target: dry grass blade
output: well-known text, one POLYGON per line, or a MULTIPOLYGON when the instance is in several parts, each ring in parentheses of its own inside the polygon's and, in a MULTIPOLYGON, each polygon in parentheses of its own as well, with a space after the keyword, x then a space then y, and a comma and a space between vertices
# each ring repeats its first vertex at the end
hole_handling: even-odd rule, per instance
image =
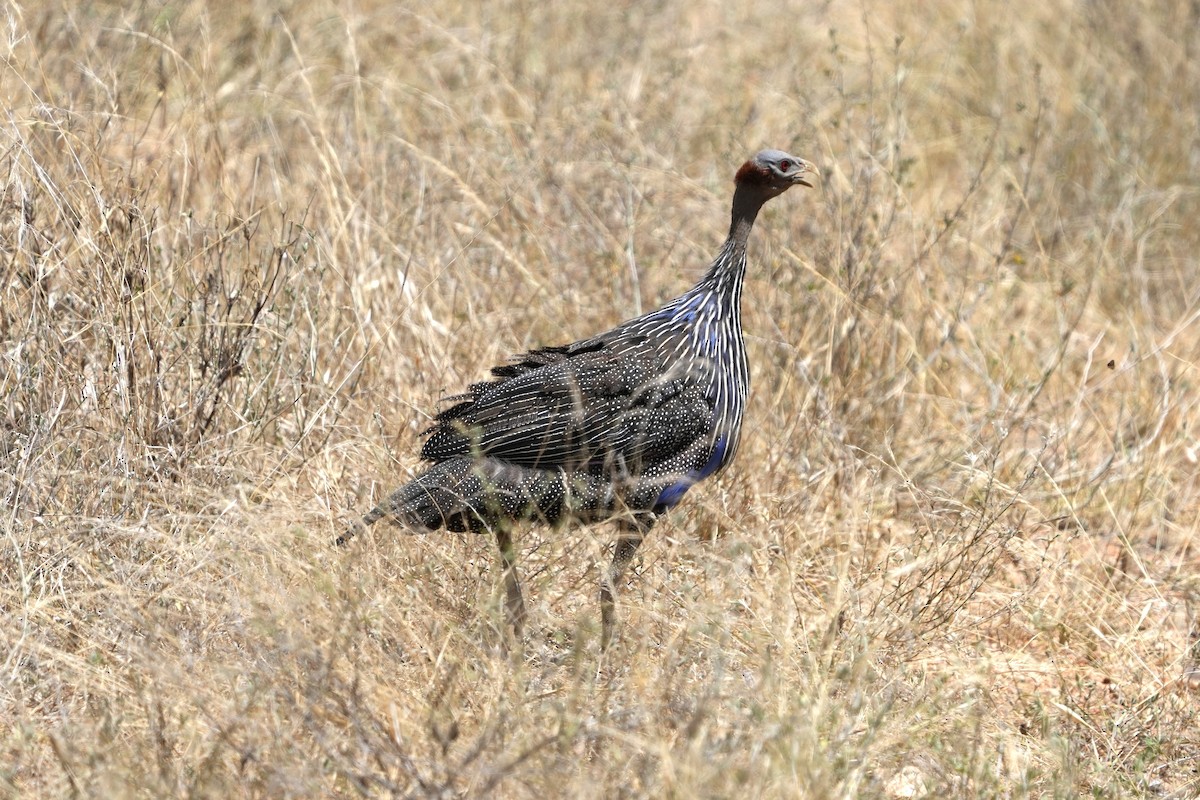
POLYGON ((0 797, 1194 797, 1200 790, 1198 568, 1200 513, 1200 226, 1200 18, 1194 3, 715 3, 425 3, 418 14, 381 2, 75 4, 53 1, 0 7, 0 614, 0 797), (729 169, 764 145, 813 156, 824 177, 819 194, 766 208, 751 249, 745 315, 754 383, 738 460, 655 528, 622 587, 623 633, 612 653, 598 655, 594 589, 614 531, 516 532, 530 626, 519 653, 500 648, 504 591, 490 543, 462 535, 371 536, 340 552, 329 545, 349 520, 414 471, 419 437, 437 403, 516 351, 581 338, 671 298, 699 277, 726 230, 729 169))

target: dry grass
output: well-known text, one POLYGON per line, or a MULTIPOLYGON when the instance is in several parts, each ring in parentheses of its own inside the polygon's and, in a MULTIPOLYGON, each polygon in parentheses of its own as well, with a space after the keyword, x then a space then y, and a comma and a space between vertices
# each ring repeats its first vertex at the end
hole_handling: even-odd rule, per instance
POLYGON ((5 498, 0 556, 0 794, 17 797, 313 796, 692 797, 1195 797, 1200 791, 1199 473, 1200 377, 1200 20, 1195 2, 965 2, 808 4, 441 2, 408 12, 388 2, 229 5, 53 3, 0 8, 0 177, 0 490, 5 498), (409 538, 381 529, 347 552, 330 547, 341 526, 416 469, 417 435, 439 400, 515 350, 582 337, 675 295, 701 273, 725 232, 732 169, 759 146, 783 147, 816 161, 826 177, 818 191, 793 191, 767 209, 753 238, 746 321, 755 380, 740 460, 659 525, 624 593, 621 642, 607 658, 598 654, 596 579, 611 529, 520 538, 532 628, 520 655, 501 654, 497 569, 490 541, 452 534, 409 538))

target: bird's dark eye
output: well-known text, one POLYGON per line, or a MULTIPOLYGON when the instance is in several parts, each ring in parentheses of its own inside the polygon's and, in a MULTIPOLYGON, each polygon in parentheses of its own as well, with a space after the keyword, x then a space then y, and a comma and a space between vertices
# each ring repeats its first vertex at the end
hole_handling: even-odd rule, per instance
POLYGON ((780 162, 779 167, 783 172, 788 172, 792 169, 792 164, 789 160, 784 160, 780 162))

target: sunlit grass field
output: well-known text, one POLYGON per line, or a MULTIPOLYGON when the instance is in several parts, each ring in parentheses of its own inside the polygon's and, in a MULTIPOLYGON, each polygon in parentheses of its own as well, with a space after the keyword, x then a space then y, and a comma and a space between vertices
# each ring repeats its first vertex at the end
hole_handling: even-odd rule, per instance
POLYGON ((0 797, 1195 798, 1200 794, 1200 11, 1195 2, 782 2, 283 2, 3 4, 0 8, 0 512, 0 797), (744 293, 753 387, 739 459, 659 522, 621 589, 619 640, 600 653, 597 589, 615 527, 517 532, 529 620, 522 642, 505 643, 501 575, 491 538, 377 527, 346 549, 331 544, 347 524, 419 469, 420 434, 441 402, 517 351, 584 338, 679 294, 701 275, 726 234, 734 170, 760 147, 779 147, 815 162, 823 180, 774 200, 758 218, 744 293))

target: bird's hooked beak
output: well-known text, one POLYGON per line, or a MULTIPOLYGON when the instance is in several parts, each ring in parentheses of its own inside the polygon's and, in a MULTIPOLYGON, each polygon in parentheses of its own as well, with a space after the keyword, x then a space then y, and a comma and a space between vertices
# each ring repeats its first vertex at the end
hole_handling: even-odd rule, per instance
POLYGON ((819 179, 820 173, 816 166, 809 162, 801 160, 797 166, 801 168, 791 177, 794 184, 802 185, 810 188, 814 188, 814 184, 812 180, 819 179))

